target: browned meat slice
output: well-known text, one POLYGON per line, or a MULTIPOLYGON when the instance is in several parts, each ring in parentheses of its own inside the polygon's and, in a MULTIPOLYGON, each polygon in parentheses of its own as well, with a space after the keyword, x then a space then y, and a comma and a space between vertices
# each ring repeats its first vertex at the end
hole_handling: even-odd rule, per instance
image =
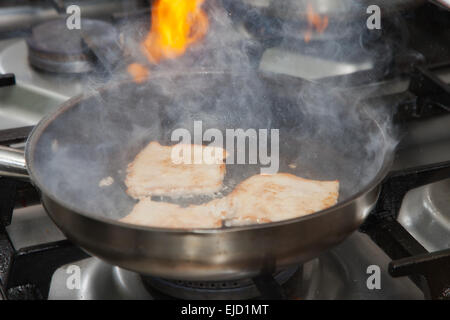
POLYGON ((162 146, 157 142, 151 142, 142 150, 128 166, 125 182, 128 194, 136 199, 154 195, 176 197, 191 195, 207 194, 211 194, 221 189, 226 170, 224 160, 226 156, 226 152, 223 148, 203 147, 203 157, 200 153, 201 164, 194 163, 194 145, 184 145, 191 150, 191 163, 178 163, 172 154, 175 146, 162 146), (216 155, 214 154, 222 155, 213 163, 207 159, 207 155, 216 155))
POLYGON ((136 204, 131 213, 120 221, 127 223, 152 227, 185 229, 200 228, 220 228, 222 225, 222 212, 223 208, 222 199, 214 200, 203 205, 193 205, 186 207, 181 207, 175 204, 163 202, 152 201, 149 197, 141 200, 136 204))
POLYGON ((228 212, 226 225, 230 226, 280 221, 307 215, 327 208, 333 206, 337 202, 339 191, 339 181, 320 181, 304 179, 290 174, 282 173, 271 175, 256 175, 249 178, 238 185, 229 196, 233 210, 228 212))
POLYGON ((130 214, 121 220, 128 223, 154 227, 175 228, 220 228, 224 221, 226 226, 234 226, 266 223, 290 219, 314 213, 332 206, 337 202, 339 191, 339 181, 320 181, 304 179, 290 174, 281 173, 272 175, 255 175, 243 181, 226 197, 208 202, 202 205, 194 205, 183 207, 169 203, 153 201, 149 198, 142 199, 135 206, 130 214))

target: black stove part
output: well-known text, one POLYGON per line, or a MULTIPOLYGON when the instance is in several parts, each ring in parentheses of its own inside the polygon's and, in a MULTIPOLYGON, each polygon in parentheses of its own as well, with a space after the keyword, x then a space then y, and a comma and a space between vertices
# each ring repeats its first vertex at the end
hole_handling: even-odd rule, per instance
POLYGON ((408 45, 412 49, 419 52, 425 56, 427 63, 432 64, 450 59, 450 46, 448 45, 450 38, 450 11, 442 10, 438 7, 432 4, 425 4, 416 10, 412 16, 411 23, 409 24, 410 34, 413 35, 408 45))
POLYGON ((38 288, 34 285, 30 284, 26 284, 26 285, 19 286, 9 289, 6 294, 4 299, 13 300, 44 300, 44 298, 38 288))
POLYGON ((48 296, 51 277, 56 269, 63 265, 89 257, 87 254, 67 240, 60 241, 22 249, 14 253, 11 260, 11 264, 7 282, 6 283, 6 293, 8 299, 23 299, 17 294, 21 292, 27 295, 30 294, 29 290, 24 290, 24 286, 35 291, 35 296, 42 296, 45 300, 48 296))
POLYGON ((28 182, 10 178, 0 177, 0 227, 4 227, 8 226, 11 222, 12 215, 14 208, 19 206, 24 207, 31 205, 36 204, 40 202, 40 195, 38 191, 28 182))
POLYGON ((25 142, 34 127, 35 126, 28 126, 24 127, 20 127, 11 129, 0 130, 0 145, 5 146, 9 146, 13 144, 25 142))
POLYGON ((58 13, 65 14, 66 12, 66 5, 64 1, 65 0, 52 0, 50 1, 53 6, 58 13))
POLYGON ((404 197, 409 190, 445 179, 450 177, 450 161, 441 163, 429 165, 393 172, 383 182, 379 199, 374 209, 359 230, 368 234, 376 244, 382 248, 390 258, 394 260, 391 264, 391 276, 403 276, 408 275, 424 293, 427 298, 436 299, 449 298, 450 282, 440 282, 448 277, 449 269, 440 268, 450 264, 450 251, 435 253, 430 253, 400 225, 400 223, 396 220, 404 197), (408 268, 415 263, 421 267, 415 268, 408 268), (395 261, 396 259, 406 259, 408 260, 395 261))
POLYGON ((0 177, 0 227, 4 227, 10 224, 13 210, 15 206, 15 197, 17 186, 17 182, 6 178, 0 177))
MULTIPOLYGON (((40 196, 37 190, 28 182, 10 178, 0 177, 0 227, 5 227, 10 224, 13 210, 18 205, 23 206, 39 203, 40 196)), ((0 145, 5 146, 9 146, 13 144, 25 142, 34 126, 29 126, 25 127, 21 127, 12 129, 0 130, 0 145)))
POLYGON ((51 277, 54 271, 62 265, 88 257, 89 256, 67 240, 26 248, 16 251, 13 246, 7 234, 5 227, 10 224, 13 210, 15 206, 39 202, 40 197, 37 191, 32 185, 27 182, 14 180, 7 178, 0 178, 0 293, 3 292, 4 298, 17 298, 20 294, 22 298, 41 297, 46 298, 47 296, 51 277))
MULTIPOLYGON (((62 265, 88 257, 89 256, 67 240, 25 248, 16 251, 13 246, 5 228, 10 224, 13 211, 15 206, 25 206, 39 202, 40 196, 37 190, 28 182, 10 178, 0 177, 0 296, 4 299, 47 299, 51 276, 56 269, 62 265)), ((33 126, 19 128, 0 131, 0 145, 8 146, 12 144, 25 142, 33 126)))
POLYGON ((278 18, 271 16, 267 8, 257 8, 244 1, 222 0, 221 1, 225 9, 228 13, 234 24, 242 24, 251 35, 255 38, 266 48, 276 46, 282 42, 282 36, 280 35, 282 31, 282 21, 278 18))
POLYGON ((112 14, 112 18, 113 20, 118 22, 127 21, 130 19, 148 19, 151 15, 151 9, 149 8, 143 8, 136 10, 123 12, 119 12, 112 14))
POLYGON ((415 105, 409 112, 411 117, 417 118, 420 117, 425 117, 443 113, 444 112, 450 112, 450 86, 439 78, 435 73, 443 68, 450 69, 450 60, 445 62, 428 66, 416 66, 414 71, 411 75, 411 81, 409 87, 409 91, 417 97, 415 105))
MULTIPOLYGON (((412 236, 398 221, 391 217, 387 217, 381 218, 377 221, 370 216, 363 226, 359 229, 363 232, 367 233, 376 244, 383 249, 384 252, 392 259, 400 259, 406 257, 413 257, 417 255, 427 253, 426 249, 412 237, 412 236)), ((409 275, 411 280, 423 291, 426 297, 430 297, 427 293, 429 290, 425 279, 419 275, 409 275)))
POLYGON ((5 74, 0 74, 0 87, 11 86, 16 84, 15 77, 16 76, 12 73, 9 73, 5 74))
POLYGON ((420 275, 425 278, 429 285, 429 291, 427 294, 431 297, 437 299, 443 299, 450 300, 450 249, 440 251, 431 253, 427 253, 415 256, 392 261, 389 266, 389 271, 392 276, 396 277, 412 275, 420 275))
POLYGON ((96 61, 99 62, 103 70, 110 74, 111 74, 113 70, 123 59, 123 54, 122 49, 118 42, 118 38, 117 34, 111 33, 111 36, 102 36, 100 37, 92 34, 92 32, 87 32, 81 31, 81 37, 83 45, 87 47, 95 58, 96 61))
POLYGON ((286 300, 287 298, 283 288, 274 278, 271 274, 262 274, 252 279, 257 288, 260 293, 261 300, 286 300))
POLYGON ((389 174, 383 183, 379 199, 373 212, 369 217, 369 219, 383 219, 386 217, 396 218, 400 209, 402 201, 407 192, 415 188, 436 182, 450 177, 450 161, 411 168, 404 170, 394 171, 389 174))
MULTIPOLYGON (((0 227, 4 227, 10 224, 13 210, 17 203, 19 203, 24 206, 35 203, 40 199, 37 191, 30 183, 14 179, 4 177, 0 177, 0 227)), ((33 127, 32 126, 3 130, 0 131, 0 145, 5 146, 9 146, 13 144, 25 142, 29 135, 33 127)))
MULTIPOLYGON (((386 95, 382 97, 384 104, 393 105, 393 119, 396 124, 401 124, 406 122, 434 117, 450 113, 450 85, 439 78, 438 74, 443 73, 450 70, 450 60, 438 64, 428 65, 423 64, 414 66, 411 72, 407 72, 403 76, 410 79, 409 83, 408 90, 404 92, 386 95)), ((379 101, 379 97, 366 99, 369 101, 379 101)))
POLYGON ((14 250, 4 227, 0 224, 0 298, 7 299, 6 290, 6 285, 8 277, 8 272, 10 268, 12 257, 14 250))

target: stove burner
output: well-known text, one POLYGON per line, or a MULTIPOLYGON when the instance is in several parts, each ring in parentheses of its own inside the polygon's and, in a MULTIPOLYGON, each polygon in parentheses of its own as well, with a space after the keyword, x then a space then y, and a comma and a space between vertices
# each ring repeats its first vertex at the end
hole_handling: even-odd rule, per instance
POLYGON ((15 75, 11 73, 5 74, 1 74, 0 72, 0 87, 10 86, 15 85, 16 81, 15 80, 15 75))
MULTIPOLYGON (((163 294, 177 299, 196 300, 244 300, 264 296, 257 287, 252 279, 245 279, 226 281, 196 281, 170 280, 145 276, 141 276, 148 291, 155 294, 155 290, 163 294)), ((302 267, 295 266, 278 272, 273 277, 279 286, 286 284, 291 279, 302 272, 302 267)))
POLYGON ((89 47, 84 41, 84 35, 89 35, 90 38, 94 37, 101 43, 106 44, 117 41, 117 33, 114 27, 110 24, 106 22, 95 20, 83 19, 80 30, 68 30, 65 19, 59 19, 43 23, 33 27, 31 36, 27 38, 27 43, 29 51, 29 63, 34 67, 46 71, 56 73, 85 73, 93 70, 95 66, 95 62, 96 58, 89 47))

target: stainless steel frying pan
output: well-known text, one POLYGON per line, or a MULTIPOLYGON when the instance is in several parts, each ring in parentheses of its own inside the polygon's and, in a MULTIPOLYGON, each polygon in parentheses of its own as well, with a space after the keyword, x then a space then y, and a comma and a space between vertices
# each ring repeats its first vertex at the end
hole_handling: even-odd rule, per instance
MULTIPOLYGON (((324 94, 311 88, 307 90, 288 77, 271 79, 260 76, 256 82, 249 78, 217 73, 199 73, 187 76, 154 77, 147 83, 139 85, 127 82, 105 88, 86 96, 73 98, 40 122, 34 129, 27 142, 25 153, 26 165, 17 151, 3 150, 0 171, 14 171, 14 175, 27 175, 41 192, 42 202, 50 216, 67 237, 89 253, 115 265, 143 274, 173 279, 194 280, 228 280, 254 276, 262 272, 271 272, 315 258, 319 253, 340 242, 359 227, 378 198, 380 183, 387 173, 392 159, 392 153, 387 136, 378 122, 357 106, 353 107, 349 97, 324 94), (150 228, 120 223, 117 219, 126 215, 135 203, 125 192, 123 181, 126 166, 146 143, 153 140, 171 144, 170 135, 174 128, 184 127, 190 129, 193 120, 202 120, 204 128, 278 128, 280 132, 280 171, 316 179, 339 179, 341 187, 339 202, 334 207, 303 217, 281 222, 232 228, 187 230, 150 228), (115 180, 111 186, 99 187, 99 180, 110 175, 115 180)), ((226 187, 230 189, 245 178, 258 172, 258 165, 227 165, 226 187)))

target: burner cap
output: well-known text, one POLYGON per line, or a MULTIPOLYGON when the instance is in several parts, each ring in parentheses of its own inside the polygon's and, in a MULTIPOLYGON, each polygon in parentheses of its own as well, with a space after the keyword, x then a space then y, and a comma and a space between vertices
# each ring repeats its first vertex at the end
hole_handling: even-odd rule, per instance
POLYGON ((31 65, 39 69, 51 72, 60 73, 85 73, 93 70, 95 66, 95 58, 91 51, 86 45, 83 40, 83 34, 87 34, 91 37, 98 37, 99 41, 103 43, 107 43, 107 41, 117 41, 117 32, 113 25, 106 22, 96 20, 82 19, 81 30, 68 30, 65 19, 57 19, 35 26, 32 30, 31 36, 27 38, 27 43, 29 51, 29 61, 31 65))

